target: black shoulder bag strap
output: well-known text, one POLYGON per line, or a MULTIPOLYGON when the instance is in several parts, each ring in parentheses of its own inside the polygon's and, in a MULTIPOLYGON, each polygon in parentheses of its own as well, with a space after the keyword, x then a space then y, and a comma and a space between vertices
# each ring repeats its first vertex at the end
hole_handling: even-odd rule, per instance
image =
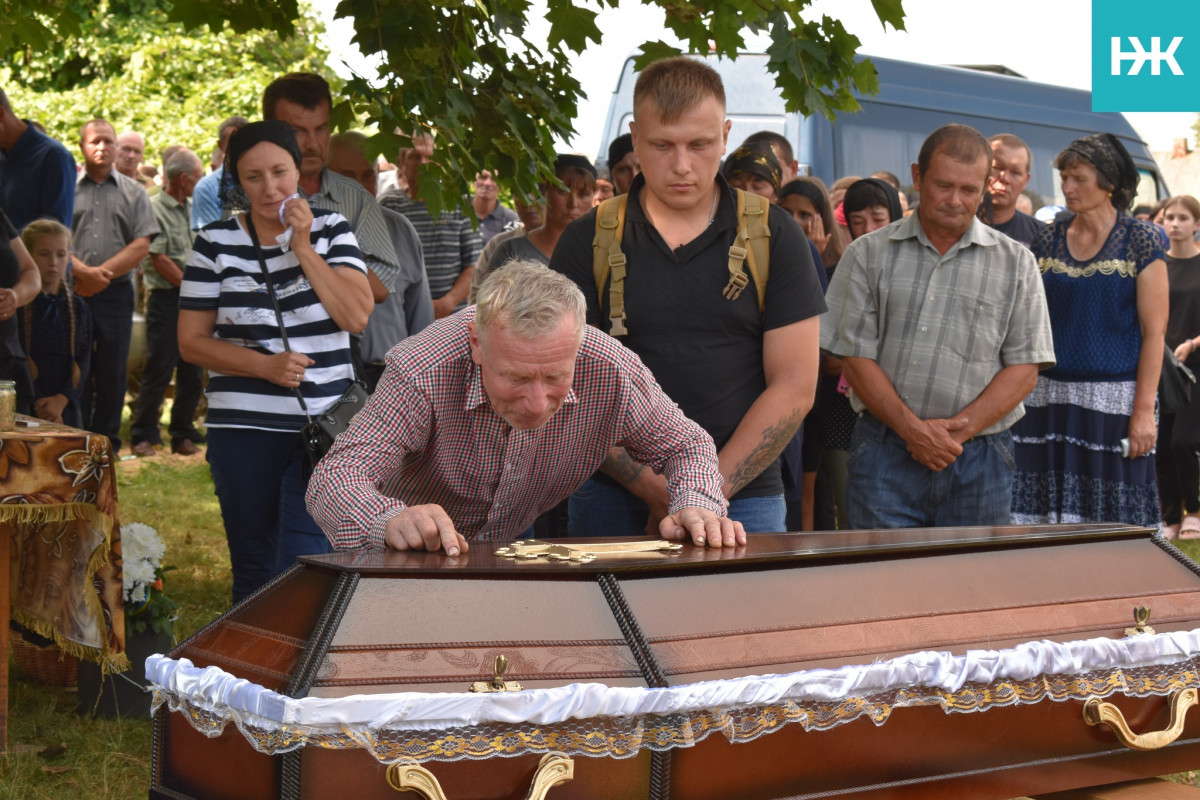
MULTIPOLYGON (((259 265, 263 273, 268 293, 273 305, 285 351, 291 351, 279 303, 271 275, 266 265, 254 224, 247 212, 243 217, 254 248, 259 265)), ((309 424, 313 423, 306 404, 299 387, 295 387, 294 392, 309 424)))

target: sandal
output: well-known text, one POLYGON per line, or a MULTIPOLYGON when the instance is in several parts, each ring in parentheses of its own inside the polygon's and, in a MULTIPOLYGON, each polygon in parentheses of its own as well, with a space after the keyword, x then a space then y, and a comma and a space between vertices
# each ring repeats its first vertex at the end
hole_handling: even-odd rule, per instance
POLYGON ((1189 540, 1200 539, 1200 517, 1193 515, 1186 515, 1180 525, 1179 534, 1179 540, 1189 540))
POLYGON ((1174 525, 1169 525, 1164 523, 1162 526, 1163 537, 1169 541, 1177 539, 1179 534, 1178 526, 1174 525))

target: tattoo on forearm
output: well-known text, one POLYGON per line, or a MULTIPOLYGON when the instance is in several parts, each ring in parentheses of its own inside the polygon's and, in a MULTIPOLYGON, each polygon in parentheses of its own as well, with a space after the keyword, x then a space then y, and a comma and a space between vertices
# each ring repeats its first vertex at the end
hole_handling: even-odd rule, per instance
POLYGON ((646 467, 630 457, 627 451, 622 448, 614 448, 605 459, 601 466, 601 470, 610 477, 627 486, 633 483, 646 467))
POLYGON ((729 496, 733 496, 764 471, 778 457, 803 421, 805 414, 798 409, 788 417, 765 429, 760 442, 732 472, 729 478, 730 489, 729 496))

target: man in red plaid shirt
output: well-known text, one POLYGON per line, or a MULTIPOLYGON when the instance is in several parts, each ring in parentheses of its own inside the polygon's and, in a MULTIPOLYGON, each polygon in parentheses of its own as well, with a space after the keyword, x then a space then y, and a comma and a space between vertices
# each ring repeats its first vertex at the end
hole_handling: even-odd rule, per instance
POLYGON ((387 368, 373 396, 315 470, 307 494, 307 508, 337 549, 386 546, 399 550, 444 548, 450 556, 467 550, 469 540, 505 541, 518 537, 541 514, 565 499, 596 470, 611 447, 620 446, 666 477, 671 505, 658 530, 663 538, 716 547, 745 544, 743 526, 729 519, 712 437, 678 410, 637 356, 610 337, 585 324, 585 299, 572 281, 533 262, 513 262, 489 276, 480 291, 477 305, 440 321, 396 346, 387 356, 387 368))

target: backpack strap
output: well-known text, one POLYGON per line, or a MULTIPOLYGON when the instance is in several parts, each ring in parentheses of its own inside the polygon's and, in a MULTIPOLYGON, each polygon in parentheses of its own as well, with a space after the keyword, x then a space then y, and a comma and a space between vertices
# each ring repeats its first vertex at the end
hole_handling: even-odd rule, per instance
POLYGON ((599 302, 603 307, 603 288, 611 273, 609 293, 610 335, 616 337, 628 334, 623 298, 624 282, 626 274, 626 258, 620 247, 622 240, 628 194, 606 199, 597 209, 595 234, 593 242, 593 274, 599 302))
POLYGON ((765 308, 766 285, 769 275, 770 247, 770 235, 768 222, 769 202, 765 198, 737 189, 736 194, 736 208, 738 227, 734 242, 729 249, 728 266, 730 278, 723 292, 725 297, 732 300, 738 297, 752 276, 754 280, 761 314, 765 308), (743 264, 749 271, 749 277, 743 269, 743 264))
MULTIPOLYGON (((761 314, 765 308, 765 297, 770 261, 769 201, 757 195, 735 189, 738 226, 734 241, 729 250, 728 263, 730 278, 722 293, 725 297, 732 300, 737 298, 753 276, 761 314)), ((593 274, 598 300, 603 307, 604 284, 610 279, 609 296, 610 335, 617 337, 628 334, 623 296, 626 267, 626 258, 621 249, 628 194, 606 199, 597 209, 595 233, 593 243, 593 274)))

